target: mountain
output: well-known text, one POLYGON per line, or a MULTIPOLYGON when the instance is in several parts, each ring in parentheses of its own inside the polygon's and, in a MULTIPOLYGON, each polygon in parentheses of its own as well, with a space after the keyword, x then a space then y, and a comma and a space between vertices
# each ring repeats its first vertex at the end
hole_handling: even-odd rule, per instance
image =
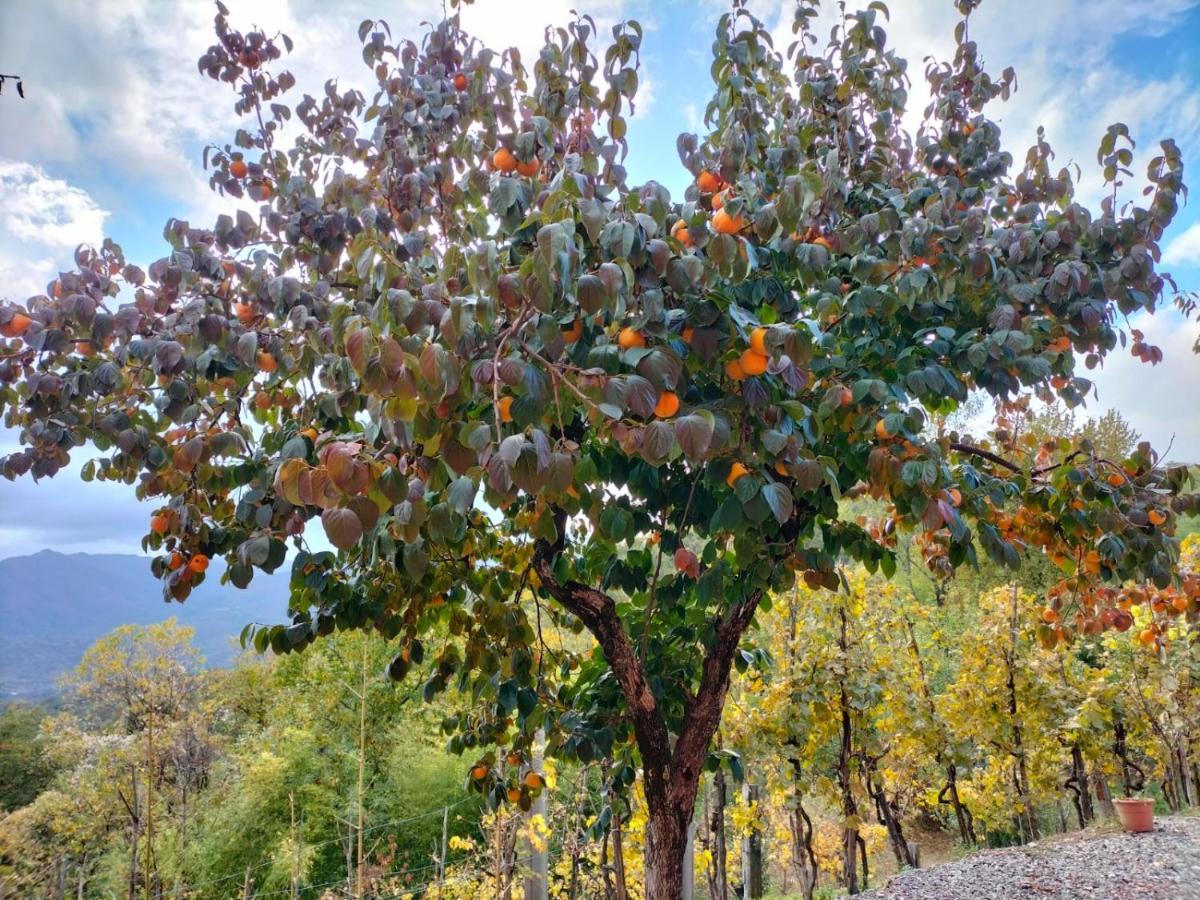
POLYGON ((196 629, 195 643, 211 666, 228 665, 239 651, 236 638, 244 625, 250 622, 285 622, 288 594, 288 566, 269 576, 258 572, 246 591, 220 584, 215 565, 212 575, 183 603, 163 603, 160 583, 151 575, 148 558, 131 555, 44 552, 0 560, 0 698, 42 699, 54 693, 57 677, 75 666, 93 641, 123 624, 151 624, 172 617, 196 629))

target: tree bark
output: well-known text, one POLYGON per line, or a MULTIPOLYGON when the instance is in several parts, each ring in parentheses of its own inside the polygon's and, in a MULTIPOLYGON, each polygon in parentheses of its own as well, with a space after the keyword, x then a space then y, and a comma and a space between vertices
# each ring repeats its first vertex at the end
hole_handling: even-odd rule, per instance
POLYGON ((613 850, 615 882, 615 894, 616 900, 627 900, 628 892, 623 851, 622 816, 620 808, 620 799, 614 794, 610 794, 610 801, 613 812, 611 820, 612 842, 613 850))
POLYGON ((1096 806, 1099 811, 1099 815, 1110 820, 1115 817, 1115 811, 1110 790, 1106 778, 1098 768, 1093 767, 1091 781, 1095 789, 1096 799, 1096 806))
POLYGON ((978 840, 973 827, 973 817, 966 805, 962 803, 957 790, 957 767, 952 763, 946 766, 947 780, 937 798, 940 804, 950 803, 954 810, 962 841, 966 846, 974 846, 978 840))
MULTIPOLYGON (((859 893, 857 854, 860 837, 857 826, 849 823, 857 821, 857 805, 854 797, 850 771, 850 765, 853 753, 852 730, 848 693, 845 684, 843 667, 840 682, 839 700, 841 724, 841 739, 837 775, 838 783, 841 790, 842 810, 844 819, 843 832, 842 860, 843 876, 848 893, 852 895, 859 893)), ((847 621, 844 605, 840 612, 841 629, 838 644, 844 659, 848 648, 847 621)))
POLYGON ((1082 752, 1078 745, 1071 745, 1071 773, 1065 784, 1072 796, 1072 801, 1076 811, 1080 830, 1084 829, 1094 818, 1094 812, 1092 807, 1089 777, 1082 752))
MULTIPOLYGON (((743 900, 756 900, 763 895, 762 849, 761 838, 756 828, 743 838, 742 854, 743 900)), ((757 797, 756 789, 746 780, 743 785, 743 795, 748 807, 757 797)))
POLYGON ((1015 681, 1018 647, 1018 610, 1019 589, 1015 583, 1012 589, 1012 599, 1010 625, 1010 646, 1004 654, 1007 671, 1006 683, 1013 744, 1012 754, 1015 758, 1014 777, 1019 801, 1022 807, 1018 818, 1023 827, 1019 830, 1027 831, 1029 839, 1036 840, 1040 837, 1031 796, 1015 681))
POLYGON ((1126 798, 1132 797, 1133 793, 1143 789, 1145 782, 1145 772, 1130 759, 1127 743, 1127 731, 1122 719, 1118 716, 1114 718, 1113 727, 1114 736, 1113 751, 1121 764, 1123 790, 1126 798))
POLYGON ((806 900, 812 900, 819 876, 819 869, 812 845, 813 831, 812 822, 803 806, 800 782, 800 761, 794 758, 790 761, 793 768, 795 789, 794 794, 794 806, 791 816, 791 826, 794 863, 796 867, 801 892, 806 900))
POLYGON ((128 893, 128 900, 136 900, 138 877, 138 853, 141 821, 138 785, 135 769, 131 777, 132 784, 131 797, 131 803, 126 803, 131 821, 130 855, 128 893))
POLYGON ((725 823, 726 793, 726 783, 723 769, 718 769, 713 778, 713 795, 714 799, 710 825, 714 845, 713 852, 714 873, 711 894, 713 900, 728 900, 727 855, 727 847, 725 823))
POLYGON ((553 566, 565 543, 566 512, 555 512, 559 540, 555 546, 542 539, 535 542, 533 564, 546 591, 566 610, 576 616, 595 637, 624 697, 643 766, 643 784, 648 816, 645 850, 646 895, 657 900, 681 900, 683 891, 683 863, 701 775, 725 702, 734 654, 756 611, 763 591, 756 589, 728 604, 726 610, 713 621, 713 638, 703 658, 698 688, 685 702, 683 721, 672 750, 671 736, 641 662, 617 612, 614 599, 602 591, 574 581, 559 582, 553 566))
POLYGON ((876 771, 875 761, 869 760, 865 772, 867 790, 875 804, 878 822, 885 826, 894 855, 900 867, 918 868, 918 864, 913 854, 913 848, 905 838, 896 802, 887 795, 886 785, 876 771))
POLYGON ((1197 795, 1197 787, 1190 762, 1186 737, 1181 735, 1178 740, 1176 751, 1178 759, 1178 768, 1183 796, 1186 803, 1190 806, 1195 806, 1200 799, 1197 795))

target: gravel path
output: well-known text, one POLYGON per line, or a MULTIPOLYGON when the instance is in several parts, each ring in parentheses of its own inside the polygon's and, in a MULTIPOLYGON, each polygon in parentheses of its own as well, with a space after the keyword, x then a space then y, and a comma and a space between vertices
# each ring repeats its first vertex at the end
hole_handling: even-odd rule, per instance
POLYGON ((1105 826, 1103 831, 1060 836, 1024 847, 982 851, 958 861, 897 875, 883 888, 858 895, 873 900, 1082 900, 1200 900, 1200 818, 1159 817, 1154 832, 1130 836, 1105 826))

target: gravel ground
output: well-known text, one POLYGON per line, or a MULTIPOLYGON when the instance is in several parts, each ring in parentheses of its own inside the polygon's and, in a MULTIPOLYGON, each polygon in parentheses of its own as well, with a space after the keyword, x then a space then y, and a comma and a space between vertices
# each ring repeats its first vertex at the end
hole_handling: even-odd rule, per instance
POLYGON ((1200 900, 1200 818, 1158 817, 1154 832, 1130 836, 1105 825, 1099 830, 1055 837, 1026 847, 981 851, 956 862, 898 874, 885 887, 858 895, 875 900, 1080 900, 1200 900))

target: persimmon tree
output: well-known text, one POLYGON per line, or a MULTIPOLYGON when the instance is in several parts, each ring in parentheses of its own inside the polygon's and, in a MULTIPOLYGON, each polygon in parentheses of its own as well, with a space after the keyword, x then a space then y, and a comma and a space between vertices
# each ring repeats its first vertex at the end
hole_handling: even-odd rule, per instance
MULTIPOLYGON (((927 562, 950 571, 984 553, 1009 565, 1041 547, 1066 567, 1057 637, 1123 622, 1098 584, 1136 578, 1166 587, 1178 552, 1172 534, 1184 473, 1163 471, 1147 447, 1128 460, 1104 460, 1082 445, 1045 464, 1007 455, 1008 446, 926 434, 925 423, 979 391, 1010 401, 1032 393, 1078 405, 1093 391, 1085 372, 1126 341, 1123 317, 1166 303, 1168 280, 1156 271, 1160 239, 1184 190, 1179 152, 1169 140, 1148 164, 1145 194, 1125 203, 1134 147, 1123 125, 1108 129, 1097 156, 1112 193, 1095 212, 1080 204, 1041 133, 1023 163, 1013 163, 984 107, 1013 90, 1014 75, 989 76, 967 29, 973 2, 961 0, 955 59, 926 68, 933 99, 915 136, 903 129, 908 69, 886 45, 883 4, 844 16, 824 49, 814 35, 815 2, 796 5, 793 46, 779 49, 739 1, 717 24, 705 135, 679 138, 679 156, 695 183, 674 199, 660 181, 630 184, 622 160, 639 81, 640 25, 621 22, 602 42, 586 15, 551 30, 531 71, 517 52, 486 49, 449 15, 416 41, 395 37, 385 22, 362 22, 363 58, 379 82, 371 97, 329 81, 320 95, 289 102, 295 78, 280 66, 290 38, 234 30, 219 3, 215 44, 198 60, 201 74, 230 85, 247 126, 204 154, 213 188, 232 200, 211 229, 173 219, 164 230, 170 252, 143 272, 112 243, 84 249, 43 295, 0 306, 2 405, 25 447, 2 460, 5 476, 51 477, 85 446, 84 478, 123 482, 160 505, 144 541, 168 597, 183 600, 199 581, 215 576, 237 587, 292 560, 291 621, 246 634, 260 650, 295 651, 335 628, 373 628, 403 643, 391 674, 425 673, 428 696, 453 683, 491 705, 445 722, 455 749, 481 748, 472 778, 496 803, 505 800, 488 747, 505 744, 519 759, 542 728, 552 755, 616 759, 615 781, 626 786, 639 765, 648 809, 647 894, 678 897, 687 827, 740 643, 765 597, 800 572, 810 585, 837 589, 839 559, 892 575, 896 526, 923 528, 927 562), (543 652, 542 627, 586 628, 598 646, 583 662, 543 652), (888 515, 872 526, 841 517, 839 499, 863 491, 887 504, 888 515), (336 552, 313 549, 305 535, 317 518, 336 552)), ((1153 362, 1158 354, 1132 333, 1136 355, 1153 362)))

